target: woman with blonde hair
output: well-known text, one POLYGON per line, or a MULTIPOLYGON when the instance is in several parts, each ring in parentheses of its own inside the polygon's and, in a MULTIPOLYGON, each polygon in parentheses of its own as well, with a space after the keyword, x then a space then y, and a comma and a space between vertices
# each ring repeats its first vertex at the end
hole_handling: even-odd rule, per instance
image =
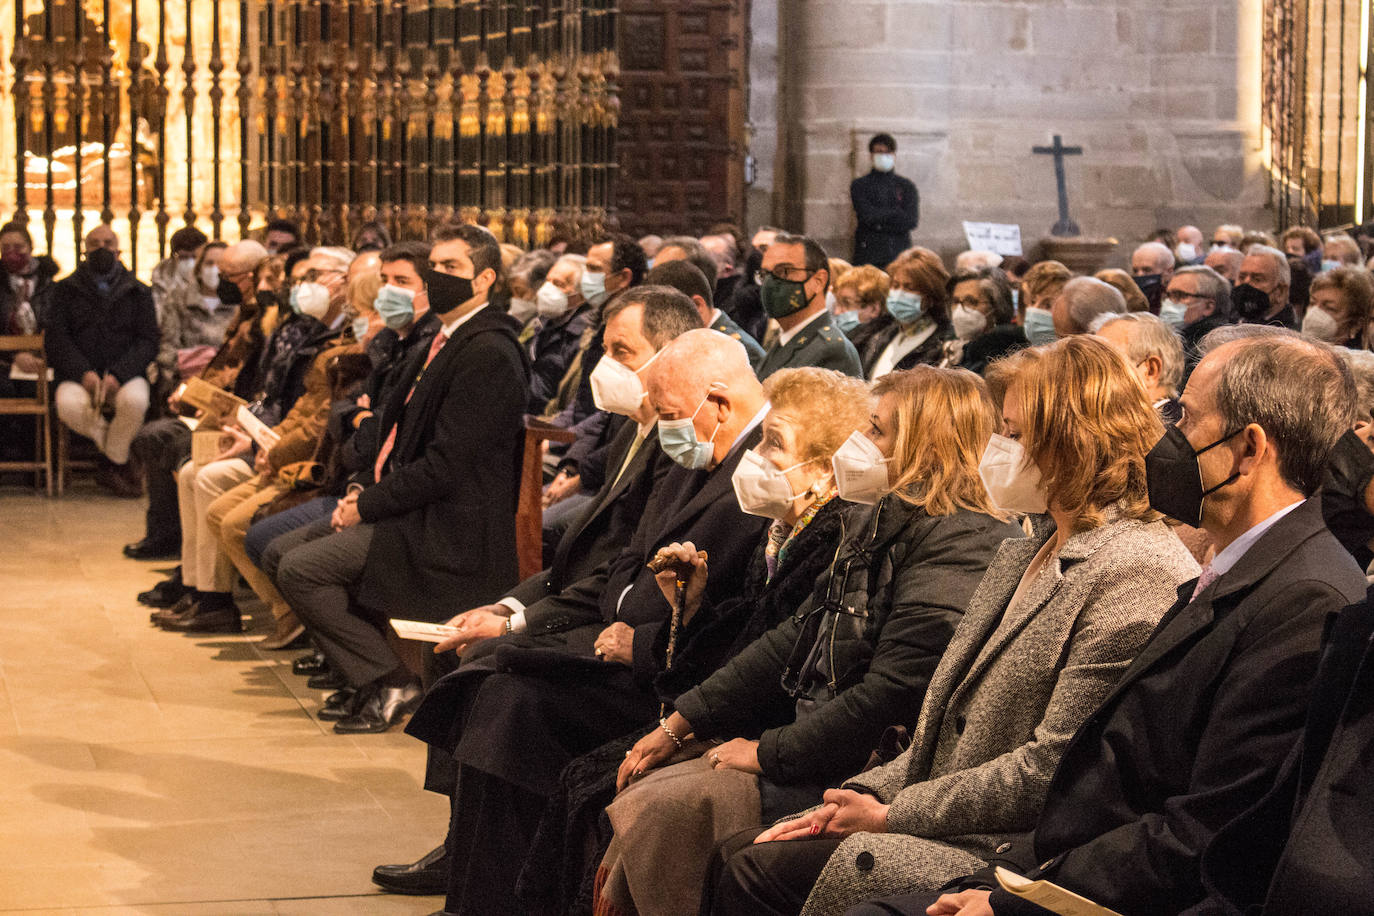
MULTIPOLYGON (((874 388, 879 400, 865 431, 852 434, 830 459, 841 498, 858 504, 846 515, 844 540, 807 598, 789 616, 693 689, 681 694, 658 728, 634 745, 621 763, 617 784, 624 791, 606 811, 616 835, 602 865, 598 913, 678 913, 697 894, 714 842, 754 823, 776 817, 862 765, 888 725, 911 725, 933 670, 997 546, 1021 532, 994 508, 977 474, 978 459, 994 428, 995 413, 983 382, 970 372, 922 367, 886 375, 874 388)), ((684 576, 689 596, 706 572, 699 565, 684 576)))
POLYGON ((1107 268, 1097 272, 1094 277, 1116 288, 1122 295, 1126 303, 1126 312, 1149 312, 1149 301, 1129 273, 1118 268, 1107 268))
POLYGON ((931 679, 909 748, 894 760, 812 798, 821 804, 767 830, 757 828, 731 838, 720 849, 721 866, 703 899, 709 913, 837 913, 866 898, 938 890, 946 881, 981 868, 1012 835, 1033 829, 1055 768, 1074 733, 1110 691, 1177 597, 1177 586, 1197 575, 1198 567, 1177 538, 1149 507, 1144 460, 1163 430, 1133 367, 1105 341, 1078 335, 1044 347, 1024 350, 993 366, 994 388, 1002 392, 1002 434, 991 439, 979 468, 992 499, 1003 509, 1030 517, 1032 537, 1003 543, 931 679))
POLYGON ((859 338, 860 329, 878 325, 879 318, 886 314, 885 305, 891 282, 887 274, 873 265, 863 265, 849 270, 832 281, 831 289, 835 297, 834 313, 836 325, 853 341, 859 338))

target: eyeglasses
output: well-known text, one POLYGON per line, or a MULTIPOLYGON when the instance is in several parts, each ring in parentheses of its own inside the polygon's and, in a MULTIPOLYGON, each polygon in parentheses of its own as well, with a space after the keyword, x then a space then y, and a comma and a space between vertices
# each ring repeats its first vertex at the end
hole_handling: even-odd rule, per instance
POLYGON ((955 307, 963 307, 976 310, 983 310, 987 305, 985 300, 981 298, 956 298, 951 300, 951 305, 955 307))
POLYGON ((302 282, 317 282, 322 278, 326 276, 339 276, 343 274, 343 271, 335 269, 311 269, 306 271, 298 278, 292 281, 292 285, 296 285, 302 282))
POLYGON ((760 270, 756 275, 757 285, 762 285, 765 279, 770 276, 781 282, 804 282, 816 273, 803 267, 797 267, 789 265, 781 265, 770 272, 760 270))
POLYGON ((1214 297, 1202 294, 1172 289, 1168 289, 1165 293, 1166 296, 1173 299, 1197 299, 1212 300, 1214 297))

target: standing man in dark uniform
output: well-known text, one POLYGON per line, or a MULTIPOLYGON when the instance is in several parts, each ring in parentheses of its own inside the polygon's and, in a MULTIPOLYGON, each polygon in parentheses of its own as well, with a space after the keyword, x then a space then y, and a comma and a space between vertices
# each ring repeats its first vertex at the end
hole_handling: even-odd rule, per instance
POLYGON ((917 228, 919 221, 919 195, 913 182, 894 173, 896 144, 892 136, 881 132, 870 139, 869 150, 872 161, 872 171, 852 181, 850 194, 857 221, 853 261, 854 266, 869 264, 884 268, 911 244, 910 233, 917 228))

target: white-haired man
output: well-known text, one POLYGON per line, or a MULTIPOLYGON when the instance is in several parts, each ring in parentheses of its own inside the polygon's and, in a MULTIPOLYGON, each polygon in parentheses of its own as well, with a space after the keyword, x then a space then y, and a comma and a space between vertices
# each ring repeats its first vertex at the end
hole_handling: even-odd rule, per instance
POLYGON ((1173 274, 1176 262, 1173 252, 1163 243, 1152 241, 1139 245, 1131 255, 1131 271, 1136 283, 1149 302, 1151 311, 1157 311, 1164 290, 1173 274))

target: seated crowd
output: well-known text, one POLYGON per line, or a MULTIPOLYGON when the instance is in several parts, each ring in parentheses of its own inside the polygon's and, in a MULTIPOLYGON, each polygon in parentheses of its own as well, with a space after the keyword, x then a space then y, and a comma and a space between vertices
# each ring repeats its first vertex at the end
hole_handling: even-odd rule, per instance
POLYGON ((414 863, 378 866, 372 880, 393 893, 447 895, 442 913, 1044 914, 998 872, 1051 882, 1122 914, 1367 910, 1374 891, 1368 811, 1373 614, 1366 592, 1374 528, 1374 287, 1360 243, 1296 228, 1275 238, 1219 226, 1208 251, 1194 226, 1140 245, 1122 269, 1076 277, 1064 264, 965 251, 950 269, 934 250, 910 247, 883 269, 831 259, 815 240, 770 228, 635 240, 613 233, 523 252, 470 223, 441 226, 428 241, 391 242, 382 226, 366 226, 350 247, 300 248, 297 227, 282 220, 257 240, 224 244, 184 227, 147 287, 120 264, 117 238, 103 225, 89 234, 82 264, 62 281, 19 224, 0 227, 0 329, 45 332, 60 421, 100 449, 105 487, 149 499, 143 535, 124 549, 132 559, 178 558, 176 573, 138 597, 167 632, 240 633, 251 596, 271 609, 264 649, 308 648, 291 667, 322 693, 317 715, 341 734, 381 733, 400 723, 429 749, 424 787, 451 799, 448 836, 414 863), (544 455, 543 570, 519 579, 516 514, 528 417, 570 433, 544 455), (410 664, 390 622, 444 624, 433 650, 410 664))

